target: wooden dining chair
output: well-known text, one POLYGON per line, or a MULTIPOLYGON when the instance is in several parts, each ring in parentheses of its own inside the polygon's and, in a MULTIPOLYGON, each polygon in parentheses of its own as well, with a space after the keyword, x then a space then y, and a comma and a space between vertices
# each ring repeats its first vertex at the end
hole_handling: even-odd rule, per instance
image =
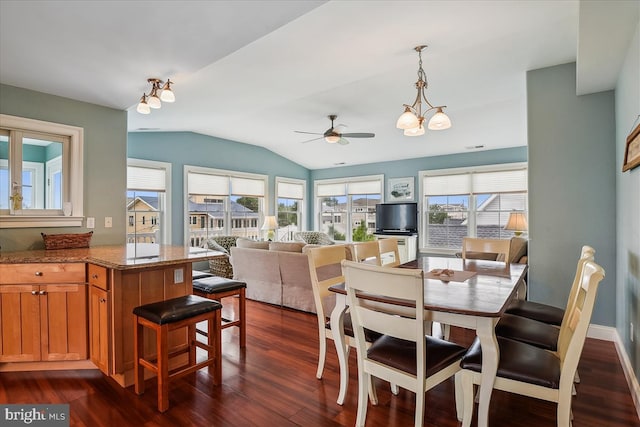
POLYGON ((389 267, 396 267, 401 264, 399 251, 398 244, 398 240, 395 238, 383 238, 377 240, 379 254, 380 254, 381 265, 389 267))
POLYGON ((371 386, 373 376, 412 391, 416 394, 415 417, 415 426, 423 426, 426 391, 446 380, 460 371, 460 360, 466 349, 454 343, 425 335, 424 284, 424 272, 420 269, 398 269, 346 261, 342 262, 357 347, 358 375, 358 404, 356 426, 364 426, 368 404, 367 393, 371 386), (411 306, 413 312, 411 316, 400 316, 372 304, 365 298, 369 295, 377 299, 384 298, 392 298, 397 303, 389 303, 388 306, 397 305, 402 312, 411 306), (368 329, 383 335, 369 347, 367 345, 365 333, 368 329))
MULTIPOLYGON (((331 298, 335 299, 335 294, 328 290, 331 286, 344 283, 344 277, 342 273, 341 262, 347 258, 347 246, 341 245, 328 245, 311 249, 307 251, 313 294, 316 309, 319 337, 319 352, 316 378, 322 378, 326 356, 327 339, 333 340, 332 326, 328 315, 332 309, 330 305, 331 298)), ((344 331, 347 347, 347 357, 349 347, 355 347, 354 335, 351 317, 348 311, 344 317, 344 331)), ((372 342, 381 335, 367 331, 366 342, 372 342)), ((339 397, 338 404, 343 404, 343 398, 339 397)), ((348 366, 344 376, 348 378, 348 366)), ((375 394, 372 394, 372 399, 375 399, 375 394)), ((377 400, 372 403, 377 404, 377 400)))
POLYGON ((507 262, 509 258, 510 244, 510 240, 506 239, 490 239, 480 238, 464 237, 462 244, 462 259, 478 259, 507 262))
POLYGON ((363 262, 376 265, 381 265, 381 262, 379 246, 377 241, 368 241, 364 242, 354 242, 352 245, 353 256, 353 260, 357 262, 363 262))
POLYGON ((502 337, 524 342, 551 351, 557 351, 560 330, 558 326, 562 324, 571 312, 571 308, 575 304, 580 286, 580 280, 585 263, 594 260, 595 250, 589 246, 583 246, 580 259, 577 264, 576 271, 567 302, 564 310, 556 307, 531 302, 526 305, 518 300, 514 303, 522 314, 531 314, 540 319, 522 316, 517 312, 506 312, 496 325, 496 335, 502 337), (560 322, 556 321, 560 316, 560 322))
MULTIPOLYGON (((606 274, 603 268, 589 259, 584 264, 578 282, 578 289, 574 304, 569 308, 560 328, 557 352, 552 352, 521 342, 501 337, 497 338, 500 356, 496 379, 493 388, 504 391, 532 397, 557 403, 557 427, 567 427, 571 426, 571 405, 573 382, 591 318, 599 284, 606 274)), ((463 399, 463 427, 469 427, 472 422, 474 398, 474 386, 481 382, 482 351, 478 340, 476 339, 461 361, 462 370, 460 376, 463 399)))

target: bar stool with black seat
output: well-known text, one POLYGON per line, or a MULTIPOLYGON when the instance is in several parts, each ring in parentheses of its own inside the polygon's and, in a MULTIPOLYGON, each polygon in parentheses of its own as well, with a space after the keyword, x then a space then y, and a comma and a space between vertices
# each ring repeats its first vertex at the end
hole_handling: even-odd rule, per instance
POLYGON ((221 354, 221 310, 222 306, 219 302, 193 295, 188 295, 180 297, 139 306, 133 309, 134 325, 134 371, 135 393, 141 395, 145 392, 144 368, 148 369, 156 374, 158 389, 158 411, 165 412, 169 407, 169 401, 168 394, 170 381, 208 366, 212 372, 214 384, 220 384, 222 375, 221 354), (186 348, 182 348, 169 353, 169 332, 184 327, 188 327, 188 344, 186 348), (153 359, 144 359, 144 327, 154 330, 156 334, 156 351, 155 364, 153 359), (197 341, 196 336, 196 324, 203 321, 208 321, 208 339, 207 344, 197 341), (189 353, 188 363, 169 372, 169 359, 185 353, 189 353), (198 363, 196 359, 196 350, 197 346, 207 351, 207 359, 198 363))
MULTIPOLYGON (((223 298, 235 296, 239 297, 238 304, 238 312, 235 319, 229 319, 221 318, 221 329, 224 329, 235 326, 239 327, 239 344, 242 349, 246 346, 246 296, 245 298, 246 283, 222 277, 214 276, 197 279, 193 281, 193 293, 198 296, 219 301, 223 298)), ((203 331, 198 330, 199 333, 206 335, 203 331)))

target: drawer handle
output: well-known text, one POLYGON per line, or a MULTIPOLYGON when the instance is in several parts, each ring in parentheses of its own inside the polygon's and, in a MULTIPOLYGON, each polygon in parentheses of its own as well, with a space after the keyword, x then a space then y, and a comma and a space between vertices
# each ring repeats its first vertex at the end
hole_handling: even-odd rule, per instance
POLYGON ((43 290, 42 290, 37 293, 40 295, 47 295, 47 291, 43 290))
POLYGON ((37 271, 36 273, 35 271, 35 276, 41 277, 42 275, 43 277, 43 272, 37 271))
POLYGON ((92 279, 98 279, 98 275, 97 274, 93 274, 92 277, 92 279))
POLYGON ((31 290, 31 295, 38 295, 38 291, 33 290, 32 292, 31 290))
POLYGON ((99 302, 102 303, 106 302, 106 299, 102 298, 99 298, 99 302))

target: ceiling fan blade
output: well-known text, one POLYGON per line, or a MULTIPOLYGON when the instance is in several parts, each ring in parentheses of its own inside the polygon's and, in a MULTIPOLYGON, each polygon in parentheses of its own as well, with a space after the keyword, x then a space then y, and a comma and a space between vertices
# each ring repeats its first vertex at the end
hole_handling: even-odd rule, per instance
POLYGON ((375 134, 373 133, 344 133, 340 135, 344 137, 359 138, 370 138, 375 137, 375 134))
POLYGON ((309 140, 301 141, 301 143, 306 143, 319 140, 324 138, 324 136, 320 136, 322 137, 314 138, 309 140))
POLYGON ((323 133, 308 132, 302 131, 293 131, 296 133, 308 134, 315 135, 323 135, 323 133))
POLYGON ((341 136, 340 140, 337 141, 337 143, 341 145, 345 145, 349 144, 349 141, 346 139, 342 137, 341 136))

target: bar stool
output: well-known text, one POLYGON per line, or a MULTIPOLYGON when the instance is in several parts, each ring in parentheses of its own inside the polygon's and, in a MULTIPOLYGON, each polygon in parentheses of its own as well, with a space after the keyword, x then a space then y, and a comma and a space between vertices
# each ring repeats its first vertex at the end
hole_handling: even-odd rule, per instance
POLYGON ((221 353, 221 311, 222 305, 218 302, 193 295, 187 295, 181 297, 144 305, 134 308, 134 371, 135 393, 141 395, 145 392, 144 368, 148 369, 156 374, 158 390, 158 410, 164 413, 169 407, 168 393, 170 381, 179 377, 196 371, 206 366, 212 371, 214 384, 219 384, 222 376, 221 353), (188 327, 188 347, 168 353, 168 332, 183 327, 188 327), (144 358, 144 327, 154 330, 156 334, 156 345, 157 351, 155 360, 144 358), (196 323, 207 320, 209 333, 207 345, 196 340, 196 323), (169 358, 189 352, 188 363, 169 373, 169 358), (196 360, 196 347, 207 349, 207 359, 198 364, 196 360))
MULTIPOLYGON (((193 292, 195 295, 218 301, 226 297, 239 296, 239 304, 238 315, 236 319, 221 319, 222 324, 220 329, 225 329, 229 327, 238 326, 240 335, 239 340, 239 344, 242 349, 246 346, 246 299, 245 295, 246 283, 218 276, 212 276, 199 279, 193 281, 193 292)), ((198 330, 199 333, 206 335, 205 332, 198 330)))

